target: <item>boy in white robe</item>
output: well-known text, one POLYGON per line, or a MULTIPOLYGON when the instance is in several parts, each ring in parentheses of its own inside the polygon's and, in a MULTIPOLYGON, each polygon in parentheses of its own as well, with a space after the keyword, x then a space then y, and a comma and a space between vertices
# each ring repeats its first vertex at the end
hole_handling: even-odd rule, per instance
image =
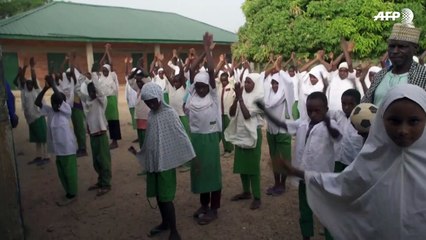
MULTIPOLYGON (((334 168, 334 144, 338 142, 341 138, 337 123, 327 117, 327 113, 328 109, 326 96, 321 92, 315 92, 308 96, 307 103, 308 114, 310 119, 308 121, 299 119, 295 121, 290 121, 282 122, 275 118, 261 103, 257 105, 264 110, 267 117, 277 125, 285 129, 291 134, 296 134, 296 157, 293 165, 300 169, 307 171, 329 172, 333 172, 334 168)), ((308 204, 306 194, 306 186, 304 181, 300 179, 299 186, 299 199, 300 221, 300 226, 303 239, 309 239, 314 235, 313 214, 308 204)), ((285 159, 281 162, 285 163, 285 159)))

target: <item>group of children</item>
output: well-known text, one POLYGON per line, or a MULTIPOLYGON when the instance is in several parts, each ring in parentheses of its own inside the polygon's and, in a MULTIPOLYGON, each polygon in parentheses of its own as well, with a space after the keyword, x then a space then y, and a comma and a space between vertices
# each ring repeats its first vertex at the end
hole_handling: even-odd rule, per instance
MULTIPOLYGON (((204 52, 198 56, 192 48, 186 61, 182 61, 175 50, 171 61, 163 65, 164 56, 157 53, 148 73, 144 71, 142 60, 129 72, 130 60, 126 58, 126 97, 132 118, 132 124, 137 133, 140 152, 133 147, 128 148, 140 161, 146 176, 147 197, 155 197, 162 216, 162 223, 151 230, 148 235, 152 236, 170 229, 170 239, 179 239, 173 202, 176 191, 176 167, 185 166, 190 169, 192 192, 200 195, 200 206, 192 215, 201 226, 216 220, 221 203, 222 179, 220 141, 223 145, 223 156, 228 157, 234 154, 233 172, 241 176, 242 191, 231 198, 232 202, 251 199, 250 210, 261 208, 261 196, 260 171, 263 119, 265 114, 267 123, 266 132, 275 184, 266 190, 266 195, 279 196, 285 193, 287 174, 299 176, 299 196, 300 224, 302 235, 306 240, 313 236, 313 211, 318 214, 320 206, 312 203, 307 193, 314 190, 322 202, 322 192, 335 191, 330 188, 321 189, 334 181, 346 183, 335 175, 326 175, 321 173, 342 172, 350 164, 350 171, 355 171, 351 164, 362 150, 364 140, 350 122, 350 116, 379 68, 366 65, 359 71, 352 66, 351 54, 353 43, 342 40, 341 45, 343 53, 335 59, 329 53, 329 62, 324 61, 324 51, 318 51, 316 58, 298 68, 294 53, 284 65, 281 56, 271 60, 260 74, 252 72, 248 60, 227 64, 225 55, 221 55, 217 67, 213 65, 213 36, 207 33, 203 37, 204 52), (292 157, 292 139, 295 134, 296 149, 292 157), (292 65, 285 70, 290 61, 292 65)), ((121 139, 117 97, 118 93, 118 80, 111 64, 111 47, 108 43, 99 69, 94 68, 86 74, 81 74, 74 65, 75 55, 67 58, 70 68, 62 74, 51 74, 45 77, 45 86, 40 90, 34 71, 35 61, 30 59, 31 80, 25 80, 26 65, 20 70, 15 83, 20 87, 24 112, 30 131, 30 142, 35 142, 37 147, 37 158, 32 161, 40 165, 48 162, 47 151, 56 155, 58 174, 66 193, 65 198, 57 204, 63 206, 75 201, 77 193, 77 157, 86 155, 86 130, 89 135, 94 168, 98 176, 98 181, 88 189, 98 191, 98 197, 111 190, 111 157, 110 150, 118 147, 117 140, 121 139), (50 87, 53 91, 50 107, 43 102, 43 97, 50 87), (112 141, 108 143, 107 130, 112 141), (103 64, 106 57, 110 64, 103 64)), ((340 236, 340 229, 331 227, 330 218, 318 216, 334 236, 340 236)), ((392 104, 386 101, 383 112, 392 104)), ((325 238, 333 239, 327 229, 325 238)))

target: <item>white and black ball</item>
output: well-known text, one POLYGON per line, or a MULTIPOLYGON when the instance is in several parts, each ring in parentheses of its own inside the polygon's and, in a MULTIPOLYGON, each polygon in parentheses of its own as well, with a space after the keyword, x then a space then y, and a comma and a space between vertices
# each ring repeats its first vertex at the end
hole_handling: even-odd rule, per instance
POLYGON ((361 103, 354 108, 350 116, 351 122, 355 129, 360 133, 368 133, 371 125, 375 117, 378 110, 378 108, 374 105, 370 103, 361 103))

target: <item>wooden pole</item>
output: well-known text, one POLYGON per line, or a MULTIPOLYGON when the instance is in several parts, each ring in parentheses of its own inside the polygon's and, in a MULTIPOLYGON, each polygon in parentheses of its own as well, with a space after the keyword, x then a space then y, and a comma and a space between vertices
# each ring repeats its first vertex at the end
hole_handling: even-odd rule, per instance
POLYGON ((7 95, 5 89, 5 81, 4 74, 2 49, 0 45, 0 239, 9 240, 20 240, 25 239, 21 214, 19 184, 17 174, 14 146, 12 131, 6 102, 7 100, 7 95))

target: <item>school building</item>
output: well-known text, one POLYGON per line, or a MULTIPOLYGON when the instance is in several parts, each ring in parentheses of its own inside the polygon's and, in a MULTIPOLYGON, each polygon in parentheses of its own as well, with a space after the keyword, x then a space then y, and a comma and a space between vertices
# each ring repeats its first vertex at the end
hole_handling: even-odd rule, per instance
MULTIPOLYGON (((34 56, 36 63, 36 73, 39 80, 51 70, 58 71, 67 53, 74 50, 77 55, 77 65, 83 71, 89 71, 93 63, 98 61, 103 55, 106 43, 111 43, 114 69, 118 74, 120 82, 124 84, 125 68, 124 61, 125 57, 132 57, 134 66, 140 57, 143 57, 146 71, 152 61, 156 52, 161 52, 165 55, 164 64, 171 58, 173 49, 177 49, 180 53, 180 58, 185 59, 190 48, 195 48, 199 54, 203 51, 202 42, 202 35, 206 32, 213 33, 215 45, 215 60, 218 61, 219 53, 231 54, 230 45, 237 41, 237 34, 173 13, 108 6, 103 6, 66 2, 53 2, 29 11, 0 21, 0 44, 3 50, 3 61, 6 79, 10 84, 16 75, 18 66, 22 66, 24 60, 34 56)), ((28 79, 30 73, 26 71, 28 79)))

